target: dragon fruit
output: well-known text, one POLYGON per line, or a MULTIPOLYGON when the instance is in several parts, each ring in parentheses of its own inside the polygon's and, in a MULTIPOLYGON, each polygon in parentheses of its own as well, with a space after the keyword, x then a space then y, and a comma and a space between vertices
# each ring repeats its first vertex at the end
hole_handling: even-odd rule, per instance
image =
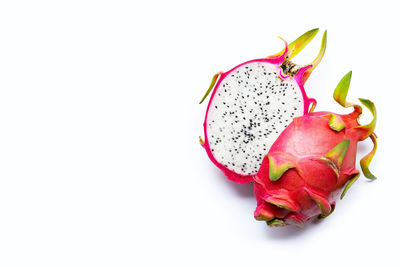
POLYGON ((359 99, 361 103, 369 109, 373 115, 372 121, 366 125, 360 125, 358 118, 362 112, 361 106, 350 103, 346 99, 351 78, 351 71, 342 78, 334 92, 334 99, 344 107, 353 107, 355 111, 346 115, 341 115, 330 112, 319 112, 311 113, 295 118, 274 143, 265 157, 258 172, 254 177, 254 189, 257 202, 257 207, 254 213, 255 219, 266 221, 269 226, 280 226, 294 224, 301 226, 304 222, 317 215, 321 218, 328 216, 334 209, 335 201, 340 193, 342 199, 350 186, 359 178, 360 173, 355 167, 357 143, 369 137, 372 139, 374 146, 371 152, 361 159, 360 165, 365 177, 372 179, 376 178, 369 170, 369 164, 376 151, 377 145, 376 136, 373 132, 376 124, 376 110, 374 105, 371 101, 364 99, 359 99))
POLYGON ((315 108, 316 100, 307 97, 303 86, 311 73, 321 60, 326 48, 326 30, 323 36, 320 52, 314 61, 310 64, 302 67, 294 64, 290 60, 302 50, 313 38, 319 29, 315 29, 307 32, 288 45, 284 39, 285 48, 282 52, 266 58, 253 60, 243 63, 224 73, 215 74, 210 86, 200 103, 202 103, 209 93, 213 90, 207 109, 204 125, 205 140, 200 139, 200 143, 205 149, 212 162, 223 171, 230 180, 239 183, 247 183, 252 181, 252 176, 256 174, 264 157, 273 143, 279 135, 289 124, 292 119, 307 113, 315 108))

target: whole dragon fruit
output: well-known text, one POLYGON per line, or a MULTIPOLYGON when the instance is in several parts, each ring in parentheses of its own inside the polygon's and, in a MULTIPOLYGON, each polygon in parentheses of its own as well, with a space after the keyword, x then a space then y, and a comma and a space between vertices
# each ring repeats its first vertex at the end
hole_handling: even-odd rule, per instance
POLYGON ((321 60, 326 48, 326 31, 324 34, 320 51, 317 57, 311 64, 301 67, 289 61, 302 50, 312 39, 316 35, 318 28, 305 33, 289 45, 282 39, 285 43, 285 49, 280 53, 266 58, 253 60, 243 63, 224 73, 219 73, 214 76, 208 90, 200 103, 202 103, 209 93, 214 89, 209 102, 204 123, 205 140, 199 139, 213 163, 222 170, 229 179, 238 183, 247 183, 252 181, 252 176, 257 173, 263 159, 270 147, 279 135, 288 125, 293 118, 306 114, 315 107, 315 99, 308 98, 304 90, 303 86, 311 73, 321 60))
POLYGON ((359 172, 355 167, 357 143, 369 137, 372 139, 374 146, 372 151, 361 160, 360 164, 365 176, 371 179, 375 178, 368 168, 371 160, 375 153, 377 144, 376 136, 373 132, 376 124, 376 110, 374 105, 371 101, 364 99, 358 99, 373 113, 373 119, 368 125, 360 125, 357 119, 362 112, 362 107, 345 101, 347 95, 351 78, 351 71, 341 79, 334 93, 334 99, 341 105, 345 107, 353 107, 355 111, 346 115, 341 115, 330 112, 317 112, 294 118, 290 125, 285 129, 270 149, 263 161, 259 171, 254 177, 254 187, 257 205, 254 215, 257 220, 265 220, 270 226, 281 226, 291 224, 301 225, 314 216, 326 217, 334 210, 335 200, 341 191, 341 199, 359 176, 359 172))

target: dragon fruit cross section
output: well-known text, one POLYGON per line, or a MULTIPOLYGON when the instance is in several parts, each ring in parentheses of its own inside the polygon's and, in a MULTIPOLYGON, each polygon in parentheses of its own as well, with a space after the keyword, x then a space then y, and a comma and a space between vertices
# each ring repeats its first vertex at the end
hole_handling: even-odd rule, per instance
POLYGON ((315 108, 316 100, 307 96, 303 86, 311 73, 321 60, 326 48, 326 31, 323 36, 320 52, 313 62, 305 66, 299 66, 290 61, 296 55, 311 41, 318 31, 318 28, 305 33, 289 45, 284 40, 285 48, 282 52, 266 58, 252 60, 239 65, 224 73, 219 73, 214 76, 211 84, 201 102, 212 92, 208 105, 204 125, 205 139, 200 141, 212 162, 225 173, 230 180, 239 183, 247 183, 253 181, 253 177, 259 169, 262 161, 273 143, 294 118, 307 114, 315 108))

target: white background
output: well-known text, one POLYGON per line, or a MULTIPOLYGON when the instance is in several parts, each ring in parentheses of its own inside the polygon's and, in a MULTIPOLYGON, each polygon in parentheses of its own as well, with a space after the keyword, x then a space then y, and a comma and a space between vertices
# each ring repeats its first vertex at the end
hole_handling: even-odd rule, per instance
MULTIPOLYGON (((2 1, 0 5, 0 266, 300 266, 399 266, 398 241, 400 237, 398 204, 400 195, 398 123, 399 97, 399 14, 394 1, 330 1, 240 1, 70 1, 2 1), (305 65, 316 56, 324 28, 328 30, 328 44, 325 57, 306 84, 307 95, 319 99, 317 109, 348 113, 332 100, 333 89, 344 74, 353 69, 349 101, 364 97, 374 101, 378 110, 377 132, 379 148, 370 168, 379 179, 371 183, 362 176, 337 206, 333 215, 319 223, 308 223, 305 228, 270 228, 252 218, 255 205, 251 185, 238 185, 228 181, 208 159, 198 142, 206 107, 198 104, 214 73, 227 70, 244 61, 267 56, 282 50, 279 35, 291 41, 306 31, 316 27, 322 29, 314 40, 294 61, 305 65)), ((368 140, 359 145, 359 159, 373 147, 368 140)))

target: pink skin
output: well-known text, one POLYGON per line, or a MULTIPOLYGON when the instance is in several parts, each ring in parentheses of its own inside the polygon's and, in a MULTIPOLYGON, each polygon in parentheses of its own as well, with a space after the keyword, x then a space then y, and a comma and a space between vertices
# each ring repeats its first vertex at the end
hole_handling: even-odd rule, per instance
MULTIPOLYGON (((216 160, 211 151, 209 144, 207 132, 206 121, 207 123, 208 112, 213 101, 213 99, 221 83, 227 75, 239 67, 243 66, 243 65, 255 62, 265 62, 280 66, 283 62, 288 52, 288 47, 286 43, 284 54, 274 57, 259 59, 248 61, 237 66, 227 72, 221 74, 220 78, 215 86, 208 104, 205 120, 204 125, 203 123, 204 128, 205 138, 203 146, 205 149, 210 159, 218 168, 222 170, 229 180, 241 184, 245 184, 253 181, 253 175, 242 175, 228 169, 216 160)), ((312 98, 308 98, 304 89, 303 83, 303 78, 305 71, 311 67, 311 64, 300 69, 297 74, 293 77, 297 83, 301 90, 304 102, 304 114, 307 114, 309 111, 310 104, 316 104, 316 100, 312 98)), ((281 79, 286 79, 289 77, 285 77, 281 72, 281 79)))
POLYGON ((355 106, 355 111, 346 115, 341 115, 328 112, 321 112, 311 113, 294 119, 292 123, 285 129, 270 149, 263 161, 259 171, 254 177, 254 188, 257 205, 254 215, 257 220, 270 221, 279 218, 279 223, 300 225, 312 217, 325 212, 325 217, 334 207, 336 197, 348 181, 358 175, 359 171, 355 169, 356 151, 358 142, 365 139, 365 130, 358 128, 359 124, 356 120, 362 111, 355 106), (320 159, 345 139, 350 141, 348 148, 341 165, 336 171, 325 161, 320 159), (290 156, 283 157, 283 161, 291 161, 295 167, 288 169, 277 181, 271 181, 269 173, 269 155, 282 158, 282 154, 290 156), (339 131, 333 129, 329 126, 330 114, 338 116, 345 123, 345 128, 339 131))

